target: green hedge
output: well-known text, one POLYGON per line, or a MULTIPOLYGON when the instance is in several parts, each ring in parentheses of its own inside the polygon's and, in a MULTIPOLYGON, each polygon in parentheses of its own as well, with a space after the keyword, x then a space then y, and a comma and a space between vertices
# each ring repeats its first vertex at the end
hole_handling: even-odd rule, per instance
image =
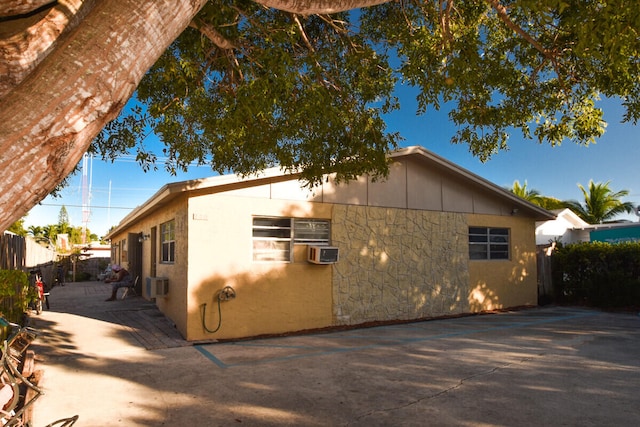
POLYGON ((599 242, 566 245, 558 248, 552 255, 552 267, 553 283, 556 301, 560 303, 575 304, 583 304, 605 308, 635 307, 640 306, 640 243, 625 243, 611 244, 599 242))
POLYGON ((21 324, 23 320, 25 311, 27 310, 29 303, 37 297, 35 289, 29 286, 29 281, 27 273, 19 270, 0 270, 0 316, 11 322, 21 324))

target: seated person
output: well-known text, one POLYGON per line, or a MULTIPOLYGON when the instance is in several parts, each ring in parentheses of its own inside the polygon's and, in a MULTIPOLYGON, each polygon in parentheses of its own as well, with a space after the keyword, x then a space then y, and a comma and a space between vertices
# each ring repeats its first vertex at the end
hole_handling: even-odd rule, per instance
POLYGON ((125 269, 118 265, 114 265, 111 270, 116 274, 110 278, 105 279, 105 283, 112 283, 112 293, 110 297, 105 301, 115 301, 118 289, 122 287, 129 287, 132 285, 130 273, 125 269))

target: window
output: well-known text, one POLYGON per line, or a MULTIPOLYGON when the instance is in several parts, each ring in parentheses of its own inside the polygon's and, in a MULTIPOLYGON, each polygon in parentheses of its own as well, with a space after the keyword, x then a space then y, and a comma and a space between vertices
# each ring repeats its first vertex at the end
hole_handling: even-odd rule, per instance
POLYGON ((291 218, 253 217, 253 261, 291 261, 291 243, 292 231, 291 218))
POLYGON ((120 243, 120 248, 121 258, 119 263, 122 265, 123 264, 127 263, 128 261, 127 239, 123 239, 120 243))
POLYGON ((175 220, 171 220, 171 221, 161 224, 160 228, 161 240, 161 263, 171 263, 175 262, 175 220))
POLYGON ((469 227, 469 256, 471 260, 502 260, 509 259, 509 244, 510 238, 509 233, 509 229, 505 228, 469 227))
POLYGON ((330 237, 330 220, 306 219, 294 219, 294 242, 297 244, 328 244, 330 237))
POLYGON ((292 262, 293 244, 329 244, 330 232, 330 221, 314 219, 297 219, 277 217, 253 217, 253 261, 269 261, 292 262))

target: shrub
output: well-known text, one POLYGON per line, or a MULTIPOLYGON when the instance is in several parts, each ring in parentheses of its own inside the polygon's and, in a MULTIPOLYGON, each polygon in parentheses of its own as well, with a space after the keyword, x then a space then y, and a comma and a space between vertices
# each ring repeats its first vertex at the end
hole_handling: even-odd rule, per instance
POLYGON ((16 323, 21 323, 25 312, 30 304, 37 296, 35 289, 29 285, 28 275, 24 272, 19 270, 0 270, 0 315, 9 321, 16 323))
POLYGON ((611 244, 600 242, 573 244, 558 248, 552 255, 552 267, 553 283, 556 301, 563 303, 578 303, 605 308, 610 307, 640 306, 640 243, 625 243, 611 244))

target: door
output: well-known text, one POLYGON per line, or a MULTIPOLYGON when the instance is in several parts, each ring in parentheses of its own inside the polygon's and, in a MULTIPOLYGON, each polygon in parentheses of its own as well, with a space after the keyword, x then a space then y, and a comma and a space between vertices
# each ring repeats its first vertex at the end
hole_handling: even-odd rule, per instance
POLYGON ((133 279, 140 277, 136 285, 136 291, 140 296, 142 287, 141 283, 142 281, 141 274, 142 276, 142 242, 141 233, 128 233, 128 261, 129 271, 133 279))
POLYGON ((157 227, 151 227, 151 234, 150 241, 151 239, 150 249, 151 253, 150 254, 150 277, 157 277, 157 268, 156 270, 157 264, 157 227))

